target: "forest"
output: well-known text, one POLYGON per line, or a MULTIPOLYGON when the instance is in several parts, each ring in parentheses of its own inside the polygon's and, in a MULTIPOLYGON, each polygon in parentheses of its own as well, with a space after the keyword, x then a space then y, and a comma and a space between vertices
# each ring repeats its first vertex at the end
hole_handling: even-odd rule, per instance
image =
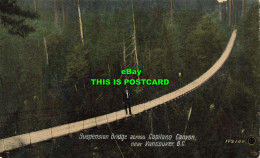
POLYGON ((241 0, 234 0, 232 27, 230 25, 228 1, 220 4, 215 0, 124 0, 120 1, 104 0, 100 1, 84 0, 24 0, 18 1, 0 0, 0 139, 77 121, 113 112, 122 109, 122 95, 125 85, 92 86, 91 79, 120 79, 131 78, 168 79, 171 83, 166 86, 138 85, 127 86, 133 94, 132 105, 143 103, 178 89, 193 81, 209 69, 222 54, 234 29, 238 29, 238 36, 231 55, 219 72, 204 85, 193 92, 177 100, 147 112, 128 119, 88 130, 84 133, 91 134, 109 134, 113 133, 136 134, 173 134, 184 133, 196 135, 197 141, 190 142, 184 147, 166 147, 162 148, 148 147, 130 147, 131 140, 121 141, 104 140, 92 141, 79 140, 79 133, 74 134, 72 138, 66 137, 58 138, 55 143, 49 141, 38 144, 34 147, 26 147, 10 152, 7 157, 139 157, 192 157, 196 158, 207 157, 224 157, 249 158, 258 156, 259 143, 253 147, 246 144, 234 145, 225 144, 225 140, 231 138, 245 138, 251 135, 259 135, 259 112, 260 73, 259 60, 260 56, 258 30, 259 32, 259 3, 255 0, 247 0, 247 9, 243 10, 241 0), (143 70, 141 75, 122 75, 120 71, 127 68, 143 70))

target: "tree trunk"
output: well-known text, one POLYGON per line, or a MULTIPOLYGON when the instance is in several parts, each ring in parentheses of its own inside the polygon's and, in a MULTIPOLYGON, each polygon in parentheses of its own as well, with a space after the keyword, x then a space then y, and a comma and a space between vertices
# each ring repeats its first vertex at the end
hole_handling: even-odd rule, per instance
POLYGON ((74 83, 74 87, 76 92, 78 92, 76 83, 74 83))
POLYGON ((242 3, 243 11, 242 12, 243 17, 244 16, 246 12, 246 0, 243 0, 242 3))
POLYGON ((219 3, 219 21, 222 21, 222 5, 223 4, 219 3))
POLYGON ((57 4, 57 0, 54 0, 54 8, 55 16, 55 20, 56 24, 55 22, 57 28, 58 26, 59 21, 58 17, 57 4))
POLYGON ((124 64, 124 69, 126 69, 126 49, 125 42, 125 38, 123 36, 123 58, 124 62, 123 60, 124 64))
POLYGON ((152 134, 154 130, 153 127, 153 123, 152 110, 149 112, 150 123, 151 131, 152 134))
POLYGON ((34 11, 37 12, 37 0, 34 0, 34 11))
MULTIPOLYGON (((132 10, 133 18, 134 32, 133 40, 134 42, 134 48, 135 54, 136 62, 137 72, 139 69, 138 56, 137 49, 136 34, 135 18, 134 11, 134 5, 133 0, 132 1, 132 10)), ((140 79, 140 76, 138 76, 138 79, 140 79)))
POLYGON ((170 133, 170 128, 169 117, 168 112, 167 105, 165 105, 166 114, 168 126, 167 125, 168 129, 168 133, 170 133))
POLYGON ((83 85, 85 89, 86 87, 85 80, 83 78, 83 85))
MULTIPOLYGON (((151 67, 151 42, 149 39, 149 46, 148 57, 149 67, 151 67)), ((149 70, 149 76, 151 79, 151 68, 149 70)))
POLYGON ((82 44, 83 43, 84 45, 84 40, 83 31, 82 20, 81 15, 80 4, 80 0, 77 0, 78 13, 79 17, 80 33, 81 37, 82 44))
POLYGON ((173 0, 171 0, 171 23, 173 20, 173 0))
POLYGON ((185 128, 184 133, 185 136, 186 132, 189 120, 191 115, 192 110, 192 106, 189 111, 188 117, 185 128))
POLYGON ((3 86, 3 80, 0 74, 0 85, 3 86))
POLYGON ((65 12, 65 4, 64 0, 62 0, 62 5, 63 19, 63 23, 65 26, 66 21, 65 12))
POLYGON ((46 61, 47 66, 49 64, 48 57, 48 53, 47 44, 45 36, 43 39, 45 51, 46 61))
POLYGON ((229 0, 229 26, 232 27, 232 0, 229 0))
POLYGON ((112 74, 111 76, 111 71, 110 64, 108 64, 108 70, 110 80, 111 78, 112 74))

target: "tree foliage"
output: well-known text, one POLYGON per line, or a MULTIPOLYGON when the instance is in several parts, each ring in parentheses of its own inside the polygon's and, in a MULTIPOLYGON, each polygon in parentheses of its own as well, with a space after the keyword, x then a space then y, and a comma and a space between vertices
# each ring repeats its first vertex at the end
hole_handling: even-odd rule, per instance
POLYGON ((1 24, 5 27, 6 27, 9 33, 11 34, 18 35, 22 37, 25 37, 28 33, 36 31, 35 30, 35 28, 29 25, 25 24, 25 20, 28 19, 34 19, 38 18, 38 15, 37 14, 27 10, 22 10, 17 4, 16 0, 0 0, 0 16, 1 24))
MULTIPOLYGON (((117 3, 121 9, 112 6, 110 1, 82 2, 82 15, 85 43, 81 45, 78 23, 76 1, 69 1, 66 24, 56 27, 53 23, 53 13, 49 13, 49 8, 41 13, 41 20, 35 21, 37 30, 30 38, 22 39, 11 36, 3 40, 4 46, 0 48, 0 99, 1 113, 0 122, 1 138, 34 131, 105 114, 122 109, 122 92, 125 86, 93 86, 89 80, 93 78, 106 79, 124 79, 120 72, 123 68, 123 40, 126 44, 128 58, 127 68, 135 68, 131 47, 133 29, 131 7, 129 1, 121 1, 117 3), (46 40, 49 60, 49 64, 46 64, 45 48, 43 44, 43 36, 46 40)), ((243 146, 228 146, 223 142, 231 136, 245 137, 255 131, 256 116, 256 108, 259 104, 259 73, 258 62, 259 52, 257 32, 258 17, 257 7, 252 7, 239 25, 238 39, 231 55, 223 67, 206 83, 195 91, 161 107, 149 111, 149 115, 144 113, 133 118, 116 123, 96 129, 87 130, 88 134, 111 134, 110 132, 126 134, 149 134, 152 128, 155 134, 169 134, 173 135, 184 132, 190 106, 193 110, 185 133, 197 136, 197 142, 187 142, 186 147, 174 148, 158 148, 130 147, 131 140, 117 141, 123 154, 127 157, 170 157, 174 155, 181 157, 246 157, 251 149, 243 146)), ((209 69, 217 60, 225 48, 230 32, 228 26, 223 26, 213 14, 205 13, 205 8, 200 10, 188 10, 188 4, 203 8, 202 3, 213 4, 216 0, 176 1, 176 6, 183 6, 184 10, 175 9, 173 22, 169 20, 169 5, 164 8, 163 1, 147 0, 134 2, 140 4, 148 4, 144 7, 135 5, 138 56, 142 73, 140 78, 166 78, 170 80, 170 86, 143 86, 139 93, 133 92, 133 105, 145 102, 173 91, 189 83, 209 69)), ((90 157, 120 157, 117 144, 110 140, 90 141, 79 140, 77 135, 71 139, 64 137, 60 138, 53 147, 48 142, 39 144, 39 147, 27 150, 22 149, 10 153, 18 157, 61 157, 65 154, 71 157, 82 157, 82 155, 90 157)), ((21 19, 34 18, 33 14, 21 10, 14 1, 2 0, 0 15, 16 20, 21 19), (3 4, 10 9, 4 9, 3 4)), ((14 30, 14 34, 25 36, 27 31, 20 30, 19 25, 14 30)), ((10 29, 15 26, 6 22, 6 27, 10 29)), ((132 85, 130 90, 137 88, 132 85)), ((25 24, 26 20, 20 23, 25 24)))

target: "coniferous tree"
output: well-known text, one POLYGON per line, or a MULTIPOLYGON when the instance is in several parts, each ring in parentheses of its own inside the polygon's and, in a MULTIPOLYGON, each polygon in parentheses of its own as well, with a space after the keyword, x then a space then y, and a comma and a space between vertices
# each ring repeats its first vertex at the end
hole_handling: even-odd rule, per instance
POLYGON ((27 10, 22 10, 17 4, 16 0, 0 0, 0 19, 1 23, 8 31, 8 33, 21 36, 21 37, 25 37, 28 33, 36 31, 35 30, 35 28, 29 25, 25 24, 25 20, 29 18, 30 19, 34 19, 38 17, 38 15, 37 14, 27 10))

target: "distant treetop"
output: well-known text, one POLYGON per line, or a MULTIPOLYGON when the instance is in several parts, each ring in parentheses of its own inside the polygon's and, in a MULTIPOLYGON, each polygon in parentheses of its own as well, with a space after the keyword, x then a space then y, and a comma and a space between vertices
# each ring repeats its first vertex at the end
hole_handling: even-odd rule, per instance
POLYGON ((26 19, 35 19, 39 17, 39 15, 38 14, 27 10, 23 10, 17 5, 16 0, 0 0, 0 20, 2 25, 6 28, 7 28, 9 34, 18 35, 22 37, 24 37, 29 34, 27 33, 33 32, 36 30, 31 26, 24 23, 26 19))

